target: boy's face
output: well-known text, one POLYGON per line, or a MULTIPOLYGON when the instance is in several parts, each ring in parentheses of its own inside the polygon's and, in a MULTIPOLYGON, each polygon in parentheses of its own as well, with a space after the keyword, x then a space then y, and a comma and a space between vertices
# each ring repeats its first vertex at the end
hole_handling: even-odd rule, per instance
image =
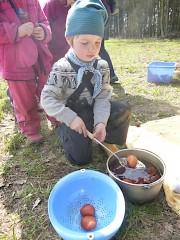
POLYGON ((85 62, 89 62, 93 60, 94 58, 98 56, 100 50, 102 39, 101 37, 94 35, 90 35, 82 34, 84 35, 79 35, 74 37, 73 40, 73 48, 75 53, 79 59, 85 62))

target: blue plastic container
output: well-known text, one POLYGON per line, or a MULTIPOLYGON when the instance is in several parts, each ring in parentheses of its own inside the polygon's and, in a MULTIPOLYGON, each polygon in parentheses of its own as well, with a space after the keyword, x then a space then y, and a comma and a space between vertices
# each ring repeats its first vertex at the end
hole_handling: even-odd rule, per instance
POLYGON ((61 237, 65 240, 109 240, 116 234, 120 227, 123 221, 125 212, 125 201, 122 192, 117 184, 107 175, 97 171, 91 170, 87 170, 83 169, 71 173, 67 175, 58 181, 55 185, 50 194, 48 202, 48 212, 51 223, 54 228, 60 237, 61 237), (80 213, 80 208, 86 204, 92 204, 96 209, 95 216, 97 223, 96 227, 90 231, 86 231, 82 229, 80 222, 82 217, 80 213))
POLYGON ((151 63, 147 65, 147 80, 148 82, 161 83, 169 83, 172 79, 174 74, 175 66, 176 68, 176 63, 174 62, 151 62, 151 63))

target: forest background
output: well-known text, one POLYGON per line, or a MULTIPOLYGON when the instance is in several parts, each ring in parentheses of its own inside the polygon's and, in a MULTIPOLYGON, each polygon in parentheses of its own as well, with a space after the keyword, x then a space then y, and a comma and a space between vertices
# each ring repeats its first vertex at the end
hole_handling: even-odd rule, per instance
POLYGON ((163 38, 180 38, 180 0, 116 0, 117 6, 119 13, 111 17, 109 21, 106 33, 106 39, 110 38, 154 38, 158 37, 163 38))

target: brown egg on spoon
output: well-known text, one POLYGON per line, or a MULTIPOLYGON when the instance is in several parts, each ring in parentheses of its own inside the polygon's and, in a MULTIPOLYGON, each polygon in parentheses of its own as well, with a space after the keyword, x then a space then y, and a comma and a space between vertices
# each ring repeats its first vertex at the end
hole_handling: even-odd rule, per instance
POLYGON ((130 155, 126 157, 127 163, 128 163, 128 167, 133 168, 135 168, 138 162, 138 158, 137 160, 136 156, 132 155, 130 155))
POLYGON ((85 216, 81 219, 81 225, 84 230, 89 231, 95 228, 97 223, 95 217, 93 216, 87 216, 89 215, 85 216))

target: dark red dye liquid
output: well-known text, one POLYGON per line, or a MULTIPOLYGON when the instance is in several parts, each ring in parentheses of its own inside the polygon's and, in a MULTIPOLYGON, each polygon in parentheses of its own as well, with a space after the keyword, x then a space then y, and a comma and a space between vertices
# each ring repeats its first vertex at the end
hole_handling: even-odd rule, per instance
POLYGON ((114 159, 114 160, 109 168, 112 173, 119 179, 129 183, 138 184, 148 184, 156 181, 161 178, 161 174, 159 171, 153 164, 148 162, 144 160, 139 160, 142 161, 145 165, 147 167, 138 169, 122 167, 119 163, 119 161, 114 159))

